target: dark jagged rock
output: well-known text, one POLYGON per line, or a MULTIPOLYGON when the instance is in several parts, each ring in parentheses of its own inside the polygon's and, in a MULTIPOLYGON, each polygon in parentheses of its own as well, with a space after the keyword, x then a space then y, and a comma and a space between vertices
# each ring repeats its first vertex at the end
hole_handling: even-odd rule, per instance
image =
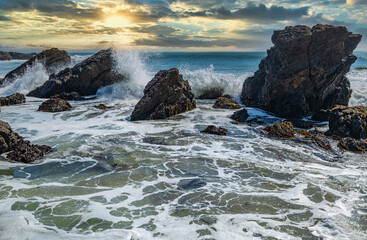
POLYGON ((131 116, 131 121, 140 120, 164 119, 171 116, 191 110, 196 108, 196 103, 188 81, 185 81, 177 68, 171 68, 173 69, 159 71, 151 81, 147 85, 144 90, 144 96, 137 104, 131 116))
POLYGON ((265 131, 266 131, 268 136, 272 137, 283 138, 290 138, 294 137, 295 132, 292 123, 287 121, 284 121, 280 123, 275 123, 274 125, 265 127, 264 130, 265 131))
POLYGON ((349 33, 346 27, 338 27, 327 25, 316 25, 312 29, 306 26, 287 27, 281 31, 275 31, 272 37, 272 41, 274 45, 268 52, 267 57, 262 60, 257 71, 254 76, 247 79, 244 84, 241 98, 243 103, 247 106, 260 108, 273 113, 278 116, 289 118, 301 118, 309 115, 321 109, 329 109, 337 104, 342 105, 348 105, 351 92, 349 80, 345 77, 346 73, 350 70, 350 66, 355 62, 356 58, 352 53, 357 46, 361 39, 361 35, 349 33))
POLYGON ((232 99, 224 97, 219 97, 216 101, 214 105, 213 104, 213 108, 224 109, 240 109, 241 107, 238 102, 232 99))
POLYGON ((224 91, 224 89, 219 87, 215 87, 217 88, 212 88, 204 90, 202 94, 197 98, 199 99, 216 99, 222 96, 224 91))
POLYGON ((48 74, 50 74, 54 73, 61 68, 66 66, 66 65, 70 64, 71 60, 71 59, 67 52, 56 48, 51 48, 53 49, 46 50, 36 55, 20 66, 6 75, 4 79, 0 82, 0 86, 13 82, 17 77, 24 75, 24 74, 27 69, 27 68, 32 66, 38 61, 43 62, 48 74))
POLYGON ((6 61, 13 60, 27 60, 33 57, 37 53, 26 54, 14 52, 6 52, 0 51, 0 61, 3 60, 1 61, 8 60, 6 61))
POLYGON ((63 92, 59 94, 56 94, 50 97, 51 98, 60 98, 64 100, 73 101, 85 100, 84 99, 80 94, 79 94, 75 92, 65 93, 67 92, 63 92))
POLYGON ((328 121, 329 119, 329 118, 331 111, 330 109, 322 109, 318 111, 314 114, 313 115, 311 119, 317 121, 328 121))
POLYGON ((39 107, 38 111, 47 112, 56 112, 69 111, 72 107, 68 101, 58 98, 52 98, 42 103, 39 107))
POLYGON ((111 108, 112 107, 109 107, 103 104, 100 104, 93 106, 98 109, 103 110, 111 108))
POLYGON ((236 121, 237 122, 244 123, 248 119, 249 115, 246 109, 245 108, 239 111, 234 112, 234 113, 230 118, 236 121))
POLYGON ((103 50, 71 68, 67 68, 56 74, 51 75, 48 81, 47 81, 41 86, 30 92, 28 96, 43 98, 47 98, 63 92, 76 92, 83 96, 92 95, 96 94, 99 88, 119 82, 125 79, 123 75, 116 73, 114 70, 113 49, 109 49, 107 50, 103 50))
POLYGON ((347 137, 351 137, 357 139, 363 138, 366 139, 367 137, 367 107, 361 106, 349 107, 341 106, 337 106, 332 109, 330 114, 329 121, 329 130, 325 133, 330 136, 335 135, 339 136, 343 138, 347 137))
POLYGON ((21 162, 25 163, 29 163, 41 158, 48 152, 52 149, 52 148, 44 145, 41 146, 37 145, 33 145, 28 141, 24 141, 24 139, 12 130, 9 124, 0 120, 0 154, 9 152, 6 157, 12 160, 21 162))
POLYGON ((0 106, 8 106, 12 105, 21 104, 26 102, 26 99, 24 95, 19 93, 18 93, 5 97, 0 97, 0 106))
POLYGON ((344 150, 356 153, 365 153, 367 150, 367 144, 365 140, 359 140, 351 138, 344 138, 338 143, 338 147, 342 150, 344 150))
POLYGON ((226 129, 219 127, 219 128, 213 125, 208 126, 205 130, 204 130, 200 132, 205 133, 217 135, 224 136, 226 135, 228 131, 226 129))

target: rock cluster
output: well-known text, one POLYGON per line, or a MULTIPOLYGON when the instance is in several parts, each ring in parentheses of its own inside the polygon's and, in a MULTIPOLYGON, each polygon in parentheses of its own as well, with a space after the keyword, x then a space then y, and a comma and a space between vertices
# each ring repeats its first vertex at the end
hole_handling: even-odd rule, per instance
POLYGON ((188 81, 184 80, 182 76, 177 68, 171 68, 173 69, 159 71, 151 81, 145 86, 143 98, 138 102, 131 116, 131 121, 139 120, 143 120, 164 119, 183 112, 189 111, 196 108, 196 103, 188 81))
POLYGON ((67 68, 61 71, 57 74, 52 74, 49 79, 41 86, 30 92, 28 96, 43 98, 48 98, 54 95, 64 92, 68 93, 75 92, 83 96, 96 94, 98 89, 102 87, 116 83, 125 79, 123 75, 116 73, 114 70, 113 49, 109 49, 107 50, 103 50, 71 68, 67 68))
POLYGON ((356 59, 352 53, 361 40, 361 35, 349 33, 347 28, 327 25, 317 25, 312 28, 300 25, 301 26, 286 27, 285 30, 275 31, 272 37, 272 41, 274 45, 268 52, 267 57, 262 60, 257 71, 254 76, 247 79, 244 84, 241 98, 243 103, 249 107, 256 107, 271 112, 280 117, 293 118, 301 118, 309 115, 321 109, 329 109, 337 104, 342 105, 347 105, 351 95, 350 82, 345 76, 356 59))
POLYGON ((69 111, 72 107, 70 103, 66 100, 59 98, 52 98, 42 103, 39 107, 38 111, 47 112, 58 112, 69 111))
POLYGON ((0 106, 8 106, 12 105, 21 104, 26 102, 26 99, 24 95, 19 93, 18 93, 5 97, 0 97, 0 106))

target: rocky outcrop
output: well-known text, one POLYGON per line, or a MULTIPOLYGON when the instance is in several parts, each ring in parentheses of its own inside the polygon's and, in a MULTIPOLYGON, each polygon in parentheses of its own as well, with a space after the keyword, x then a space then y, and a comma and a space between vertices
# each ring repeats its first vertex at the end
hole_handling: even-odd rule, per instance
POLYGON ((292 123, 287 121, 284 121, 280 123, 275 123, 274 125, 265 127, 264 130, 267 134, 267 135, 271 137, 282 138, 290 138, 294 137, 295 132, 292 123))
POLYGON ((286 27, 285 30, 275 31, 272 37, 272 41, 274 45, 268 52, 267 57, 262 60, 259 66, 259 70, 255 72, 254 76, 247 79, 244 84, 241 98, 243 103, 249 107, 256 107, 271 112, 280 117, 293 118, 301 118, 309 115, 321 109, 329 109, 337 104, 342 105, 347 105, 351 94, 350 84, 348 80, 345 76, 356 59, 352 53, 361 40, 361 35, 349 33, 346 27, 339 27, 327 25, 317 25, 312 28, 305 26, 286 27))
POLYGON ((241 107, 238 102, 230 98, 224 97, 219 97, 216 101, 214 105, 213 104, 213 108, 222 109, 240 109, 241 107))
POLYGON ((48 81, 47 81, 41 86, 30 92, 28 96, 43 98, 47 98, 63 92, 76 92, 83 96, 96 94, 99 88, 119 82, 125 79, 123 75, 116 73, 114 70, 113 49, 109 49, 107 50, 103 50, 71 68, 67 68, 56 74, 51 75, 48 81))
POLYGON ((68 93, 64 92, 61 92, 63 93, 53 95, 53 96, 50 97, 53 98, 60 98, 64 100, 75 101, 84 100, 84 98, 79 94, 75 92, 68 93))
POLYGON ((171 68, 173 69, 159 71, 151 81, 147 85, 144 90, 144 96, 137 104, 131 116, 131 121, 140 120, 164 119, 171 116, 191 110, 196 108, 196 103, 188 81, 184 80, 182 76, 177 68, 171 68))
POLYGON ((6 157, 12 160, 25 163, 30 163, 38 159, 42 158, 45 154, 51 150, 51 147, 43 145, 41 146, 37 145, 33 145, 28 141, 26 141, 20 136, 12 130, 9 124, 0 120, 0 154, 9 152, 6 157))
POLYGON ((47 112, 58 112, 69 111, 72 107, 68 101, 60 98, 52 98, 42 103, 39 107, 38 111, 47 112))
POLYGON ((0 106, 8 106, 12 105, 21 104, 26 102, 26 99, 24 95, 19 93, 18 93, 5 97, 0 97, 0 106))
POLYGON ((239 111, 234 112, 234 113, 230 118, 236 121, 237 122, 243 123, 246 122, 246 121, 249 116, 249 115, 246 109, 245 108, 239 111))
POLYGON ((367 139, 367 107, 361 106, 349 107, 341 106, 337 106, 332 109, 329 118, 329 130, 325 133, 328 135, 336 135, 342 137, 342 138, 349 137, 356 139, 361 139, 359 138, 367 139))
POLYGON ((19 60, 27 60, 33 57, 37 53, 26 54, 14 52, 6 52, 0 51, 0 61, 19 60))
POLYGON ((219 87, 214 87, 216 88, 212 88, 203 90, 201 94, 198 98, 199 99, 216 99, 222 96, 224 92, 224 89, 219 87))
POLYGON ((50 74, 55 73, 55 72, 69 64, 70 64, 71 60, 71 59, 67 52, 56 48, 51 48, 53 49, 46 50, 36 55, 20 66, 6 75, 4 79, 0 82, 0 86, 13 82, 17 77, 24 75, 25 71, 30 67, 34 65, 37 61, 39 61, 43 63, 49 75, 50 74))
POLYGON ((209 126, 205 129, 202 131, 200 132, 202 133, 206 133, 210 134, 223 136, 227 135, 227 130, 223 128, 214 126, 215 125, 211 125, 209 126))

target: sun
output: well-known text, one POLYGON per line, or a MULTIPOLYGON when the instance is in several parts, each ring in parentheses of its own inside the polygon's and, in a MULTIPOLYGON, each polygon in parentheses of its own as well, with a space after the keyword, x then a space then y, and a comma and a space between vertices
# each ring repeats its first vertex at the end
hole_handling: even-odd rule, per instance
POLYGON ((126 27, 131 24, 130 23, 127 19, 122 16, 118 15, 114 15, 107 17, 103 22, 102 20, 102 25, 106 26, 107 27, 117 28, 122 27, 126 27))

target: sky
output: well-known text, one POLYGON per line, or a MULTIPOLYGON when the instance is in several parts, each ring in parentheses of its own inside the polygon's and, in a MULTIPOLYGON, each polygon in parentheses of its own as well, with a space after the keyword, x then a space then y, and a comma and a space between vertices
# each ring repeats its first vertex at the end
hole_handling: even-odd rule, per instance
POLYGON ((367 51, 367 0, 244 0, 68 0, 0 0, 0 50, 14 50, 35 51, 53 47, 69 50, 94 50, 106 48, 113 45, 126 46, 152 50, 183 51, 263 51, 271 46, 271 36, 274 30, 283 29, 287 26, 301 24, 311 26, 319 23, 346 26, 351 31, 365 36, 356 50, 367 51))

